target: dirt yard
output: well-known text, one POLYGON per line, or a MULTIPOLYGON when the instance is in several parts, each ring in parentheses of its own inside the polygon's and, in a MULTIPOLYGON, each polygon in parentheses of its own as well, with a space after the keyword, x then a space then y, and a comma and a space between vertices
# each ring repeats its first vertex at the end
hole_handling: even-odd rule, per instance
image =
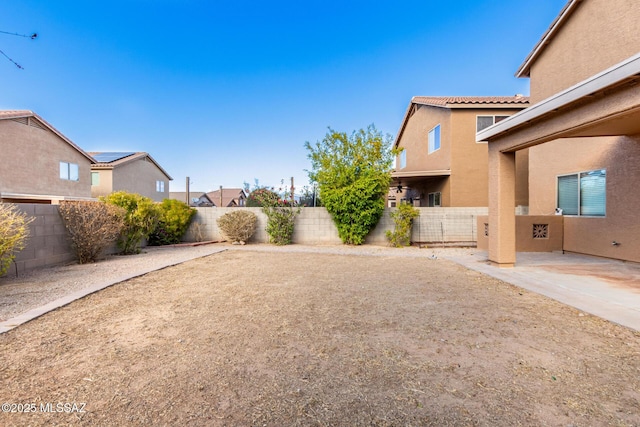
POLYGON ((142 276, 116 285, 0 335, 0 401, 5 409, 23 412, 0 413, 0 425, 48 425, 347 426, 640 426, 640 334, 440 259, 230 250, 142 276))

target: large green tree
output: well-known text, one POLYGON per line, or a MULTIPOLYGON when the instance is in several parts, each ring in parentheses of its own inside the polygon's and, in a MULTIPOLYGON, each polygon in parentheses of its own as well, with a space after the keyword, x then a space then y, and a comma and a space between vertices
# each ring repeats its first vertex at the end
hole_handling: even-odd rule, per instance
POLYGON ((388 192, 391 179, 391 169, 394 157, 391 147, 392 137, 388 135, 384 136, 372 125, 349 134, 329 129, 324 139, 313 144, 305 143, 312 166, 309 176, 312 181, 318 184, 320 196, 338 229, 339 236, 344 243, 358 245, 363 243, 367 235, 376 225, 382 215, 386 203, 385 199, 388 192))

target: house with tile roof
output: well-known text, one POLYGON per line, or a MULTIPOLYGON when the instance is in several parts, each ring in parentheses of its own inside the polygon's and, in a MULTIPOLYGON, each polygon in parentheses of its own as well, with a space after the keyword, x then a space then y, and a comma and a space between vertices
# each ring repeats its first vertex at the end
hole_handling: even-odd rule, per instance
POLYGON ((147 152, 89 152, 95 161, 91 168, 91 193, 93 197, 105 196, 117 191, 125 191, 142 195, 156 201, 161 201, 169 197, 169 182, 173 179, 147 152))
POLYGON ((90 170, 93 158, 41 117, 29 110, 15 110, 13 111, 0 111, 0 183, 0 201, 18 203, 37 203, 56 204, 62 200, 78 200, 91 198, 90 170))
POLYGON ((238 188, 221 188, 220 189, 206 193, 209 198, 216 206, 221 207, 245 207, 245 201, 247 196, 244 189, 238 188))
POLYGON ((199 191, 189 191, 189 193, 185 192, 169 192, 169 199, 179 200, 188 204, 192 207, 216 207, 215 203, 210 199, 206 192, 199 191))
MULTIPOLYGON (((527 230, 522 230, 523 218, 515 216, 517 155, 524 150, 529 151, 529 215, 561 215, 562 250, 629 261, 640 262, 640 58, 640 33, 636 30, 640 18, 640 2, 632 0, 569 0, 517 71, 516 77, 530 78, 531 106, 512 116, 478 133, 476 140, 489 142, 489 215, 486 229, 489 260, 499 267, 512 267, 517 260, 515 251, 522 250, 519 238, 523 231, 536 234, 536 225, 546 225, 539 222, 527 230)), ((537 233, 539 239, 550 238, 553 231, 549 229, 547 233, 537 233)))
MULTIPOLYGON (((486 207, 488 203, 488 170, 487 143, 476 142, 476 132, 501 121, 527 107, 529 102, 527 97, 518 95, 509 97, 437 97, 419 96, 413 97, 407 109, 393 146, 401 151, 396 160, 391 193, 395 192, 395 200, 389 196, 389 206, 404 200, 411 201, 415 206, 432 207, 486 207)), ((522 173, 526 181, 526 169, 522 173)))

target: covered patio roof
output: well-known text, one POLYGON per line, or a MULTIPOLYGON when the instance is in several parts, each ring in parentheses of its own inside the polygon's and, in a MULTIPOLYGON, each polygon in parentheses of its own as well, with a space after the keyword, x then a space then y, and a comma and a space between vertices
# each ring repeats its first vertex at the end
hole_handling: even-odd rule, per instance
POLYGON ((476 137, 477 141, 487 141, 498 145, 501 152, 515 151, 560 138, 594 136, 629 135, 640 134, 640 58, 640 53, 594 76, 532 106, 478 133, 476 137))

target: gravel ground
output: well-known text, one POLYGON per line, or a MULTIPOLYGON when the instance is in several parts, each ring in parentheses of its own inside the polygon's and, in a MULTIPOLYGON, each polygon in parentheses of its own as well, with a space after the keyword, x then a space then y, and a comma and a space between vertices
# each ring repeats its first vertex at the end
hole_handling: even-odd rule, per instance
POLYGON ((16 277, 10 273, 0 278, 0 321, 7 320, 31 309, 39 307, 64 296, 104 282, 115 283, 164 267, 225 250, 245 250, 282 253, 321 253, 345 255, 392 256, 407 257, 432 257, 436 256, 472 253, 474 249, 456 248, 435 248, 431 249, 411 247, 401 249, 367 245, 361 246, 331 245, 322 246, 294 245, 282 246, 264 245, 252 245, 240 246, 221 243, 195 246, 147 247, 140 254, 129 256, 110 255, 96 263, 82 265, 74 264, 36 269, 16 277))
MULTIPOLYGON (((265 245, 246 245, 196 259, 136 277, 90 295, 0 335, 0 402, 8 404, 0 415, 1 426, 89 425, 296 426, 640 426, 640 334, 461 266, 438 256, 441 250, 296 246, 277 248, 265 245)), ((92 267, 94 276, 120 269, 109 261, 93 266, 75 266, 81 270, 92 267)))

